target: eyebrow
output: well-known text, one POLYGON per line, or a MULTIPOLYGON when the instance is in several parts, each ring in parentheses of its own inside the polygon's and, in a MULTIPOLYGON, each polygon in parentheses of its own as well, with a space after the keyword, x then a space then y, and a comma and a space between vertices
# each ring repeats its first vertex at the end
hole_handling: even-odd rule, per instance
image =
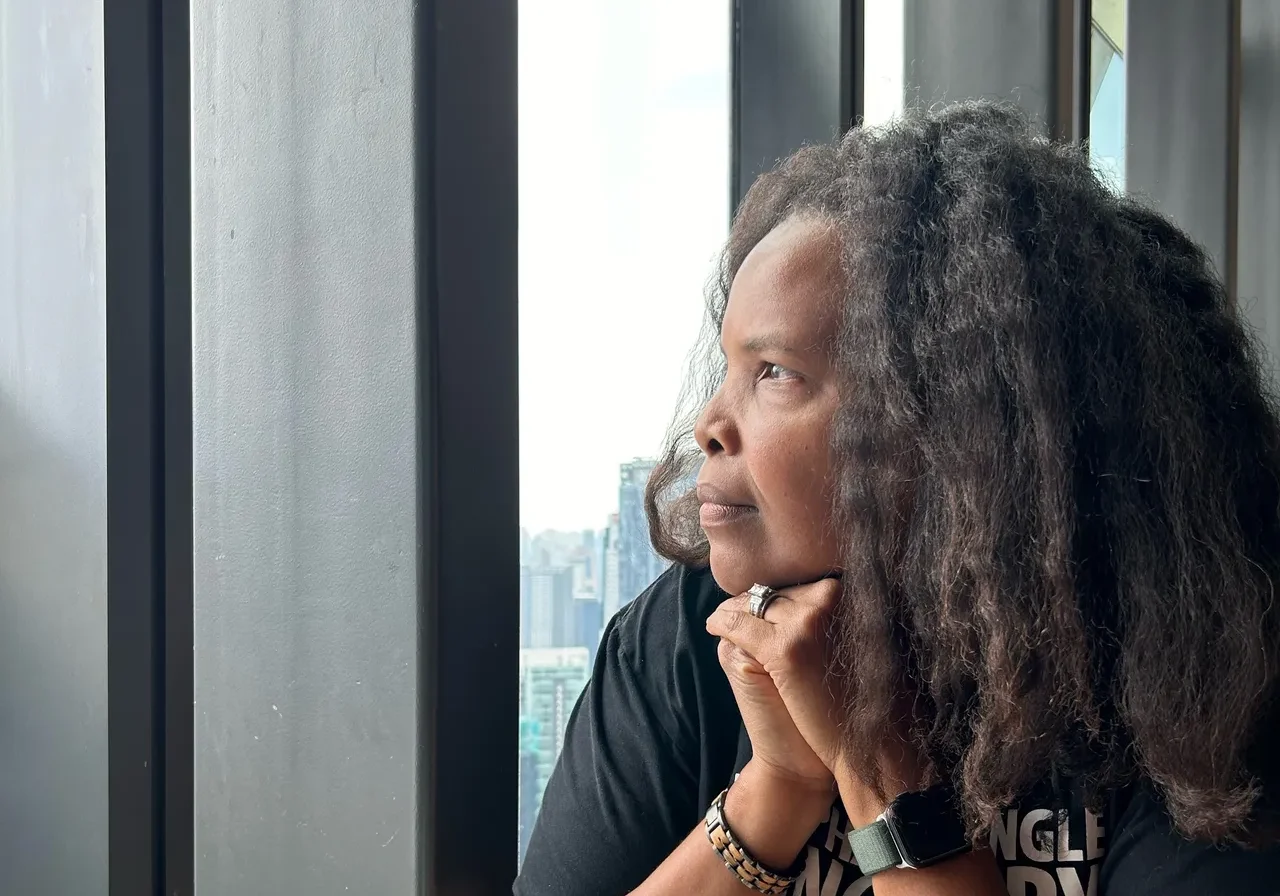
POLYGON ((752 337, 741 344, 743 349, 749 352, 759 354, 773 352, 777 352, 794 356, 806 354, 804 350, 798 349, 777 333, 771 333, 752 337))

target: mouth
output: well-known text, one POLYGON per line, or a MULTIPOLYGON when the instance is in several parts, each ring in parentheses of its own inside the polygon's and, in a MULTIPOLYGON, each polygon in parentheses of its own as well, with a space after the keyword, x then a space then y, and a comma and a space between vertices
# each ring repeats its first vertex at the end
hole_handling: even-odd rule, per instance
POLYGON ((740 505, 729 505, 710 503, 705 503, 700 506, 699 517, 700 524, 704 529, 721 526, 726 526, 738 522, 758 512, 755 507, 740 505))
POLYGON ((697 487, 697 497, 700 503, 699 521, 703 529, 730 525, 740 522, 758 513, 758 508, 743 501, 736 496, 710 485, 700 483, 697 487))

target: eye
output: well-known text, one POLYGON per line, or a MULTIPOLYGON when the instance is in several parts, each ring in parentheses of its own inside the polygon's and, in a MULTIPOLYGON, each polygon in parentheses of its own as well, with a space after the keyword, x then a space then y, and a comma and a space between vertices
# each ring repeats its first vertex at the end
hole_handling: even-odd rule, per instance
POLYGON ((796 372, 779 364, 767 363, 762 367, 759 379, 764 380, 770 380, 783 381, 797 378, 800 376, 796 372))

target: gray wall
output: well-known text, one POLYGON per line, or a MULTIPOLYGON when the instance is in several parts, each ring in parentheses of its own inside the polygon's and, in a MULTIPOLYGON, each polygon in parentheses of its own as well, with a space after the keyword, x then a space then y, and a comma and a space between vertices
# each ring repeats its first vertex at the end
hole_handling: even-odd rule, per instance
POLYGON ((0 1, 0 507, 0 762, 0 893, 27 896, 107 893, 106 505, 103 106, 101 4, 93 0, 69 0, 56 4, 0 1))
POLYGON ((192 3, 194 542, 197 890, 203 896, 247 894, 409 894, 417 891, 420 824, 417 812, 417 482, 412 0, 299 3, 294 0, 196 0, 192 3))
POLYGON ((1225 2, 1204 3, 1199 0, 1129 0, 1126 45, 1126 190, 1151 201, 1205 247, 1224 280, 1229 276, 1229 131, 1229 94, 1231 3, 1225 2))
POLYGON ((1273 372, 1280 357, 1280 248, 1280 0, 1242 0, 1241 20, 1240 179, 1238 246, 1238 292, 1240 303, 1254 326, 1258 328, 1268 347, 1273 372))
POLYGON ((904 0, 904 82, 907 102, 929 104, 975 98, 1000 99, 1015 102, 1049 129, 1054 83, 1054 4, 1045 0, 904 0))

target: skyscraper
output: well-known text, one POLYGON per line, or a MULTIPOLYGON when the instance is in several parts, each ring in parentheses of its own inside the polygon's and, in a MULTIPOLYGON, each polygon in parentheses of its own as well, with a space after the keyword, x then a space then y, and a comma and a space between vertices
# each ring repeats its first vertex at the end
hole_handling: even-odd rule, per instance
POLYGON ((574 594, 575 637, 573 646, 585 646, 588 650, 589 664, 593 666, 600 640, 600 635, 603 623, 602 604, 593 590, 583 590, 574 594))
POLYGON ((531 647, 533 634, 532 623, 532 570, 530 566, 522 563, 520 571, 520 591, 519 595, 520 607, 520 647, 531 647))
POLYGON ((518 862, 523 862, 540 803, 543 784, 539 778, 539 745, 541 725, 538 719, 523 714, 523 692, 522 688, 519 746, 518 844, 518 862))
POLYGON ((574 572, 571 566, 536 566, 528 569, 528 610, 521 615, 528 619, 522 643, 530 648, 556 648, 574 646, 577 634, 573 585, 574 572))
MULTIPOLYGON (((590 670, 588 651, 585 647, 522 649, 520 655, 521 772, 523 782, 537 782, 527 790, 522 785, 521 817, 533 820, 539 810, 543 791, 562 747, 570 714, 588 679, 590 670)), ((527 844, 527 832, 523 832, 521 847, 527 844)))
POLYGON ((600 581, 598 592, 601 599, 603 620, 606 624, 620 607, 620 558, 619 554, 620 530, 619 514, 614 513, 609 516, 608 525, 600 542, 600 581))
POLYGON ((654 552, 650 540, 644 506, 644 492, 646 484, 656 464, 653 459, 638 459, 621 465, 619 500, 619 603, 624 604, 638 596, 669 564, 654 552))

